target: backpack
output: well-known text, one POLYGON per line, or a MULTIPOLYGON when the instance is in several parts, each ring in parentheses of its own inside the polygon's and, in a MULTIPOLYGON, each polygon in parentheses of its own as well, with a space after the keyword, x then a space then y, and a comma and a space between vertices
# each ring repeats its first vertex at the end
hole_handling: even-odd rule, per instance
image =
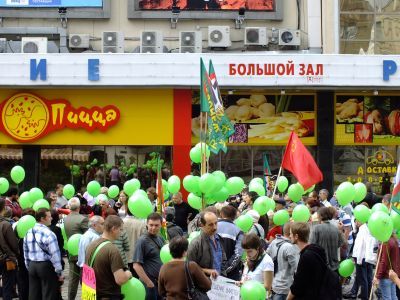
POLYGON ((269 245, 265 240, 266 239, 262 238, 259 230, 257 226, 256 225, 258 224, 254 224, 254 228, 255 228, 257 232, 257 236, 259 237, 261 241, 261 245, 263 249, 263 250, 267 250, 267 249, 269 245))
POLYGON ((320 288, 318 292, 318 299, 329 300, 341 300, 342 298, 342 287, 340 282, 340 278, 337 272, 331 270, 325 261, 318 255, 316 255, 320 260, 325 267, 325 272, 321 280, 320 287, 320 288))
POLYGON ((286 243, 287 243, 287 241, 283 241, 277 248, 277 250, 276 254, 273 259, 274 267, 274 275, 277 274, 278 270, 278 257, 279 251, 282 245, 286 243))

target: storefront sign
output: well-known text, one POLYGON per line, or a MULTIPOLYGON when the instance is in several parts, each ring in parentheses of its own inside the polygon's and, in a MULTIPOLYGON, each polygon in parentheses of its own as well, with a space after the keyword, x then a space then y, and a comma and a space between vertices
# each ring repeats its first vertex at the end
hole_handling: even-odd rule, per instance
POLYGON ((400 96, 376 96, 344 95, 336 95, 336 108, 335 145, 352 145, 356 144, 363 145, 367 144, 374 145, 398 145, 400 142, 400 96))
POLYGON ((120 112, 118 108, 113 105, 109 105, 102 108, 96 106, 89 108, 83 107, 75 108, 66 100, 46 100, 29 93, 19 93, 0 104, 2 120, 1 127, 2 131, 17 141, 22 142, 32 142, 56 130, 60 130, 66 127, 73 129, 77 129, 82 128, 90 132, 94 130, 106 131, 110 127, 116 124, 120 117, 120 112))
POLYGON ((102 0, 0 0, 0 7, 21 7, 25 8, 36 7, 102 7, 103 5, 102 0))
MULTIPOLYGON (((306 95, 279 95, 247 94, 229 95, 222 95, 226 115, 234 125, 235 132, 229 139, 229 144, 266 145, 286 145, 291 132, 293 129, 305 145, 316 145, 316 139, 315 96, 310 94, 306 95)), ((192 144, 199 142, 200 130, 200 121, 198 101, 196 99, 198 95, 194 95, 194 99, 192 125, 192 144)))
POLYGON ((129 53, 119 55, 103 53, 77 53, 73 55, 61 53, 37 54, 27 54, 3 53, 0 57, 0 68, 8 71, 0 74, 0 81, 3 86, 91 86, 180 87, 192 87, 200 85, 199 70, 199 62, 201 57, 206 63, 212 58, 215 70, 217 74, 220 87, 241 88, 255 87, 262 88, 274 87, 278 88, 306 86, 311 87, 364 87, 369 88, 390 87, 397 88, 400 84, 400 76, 396 76, 397 65, 400 61, 400 56, 391 56, 389 61, 385 55, 340 55, 300 54, 290 53, 280 54, 269 52, 245 53, 154 53, 150 54, 142 53, 129 53))

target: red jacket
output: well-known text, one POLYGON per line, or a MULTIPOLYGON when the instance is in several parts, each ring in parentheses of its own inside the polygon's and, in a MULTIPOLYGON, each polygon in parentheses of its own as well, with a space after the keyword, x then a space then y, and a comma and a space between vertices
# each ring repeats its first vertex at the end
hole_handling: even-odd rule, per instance
POLYGON ((392 236, 388 242, 383 243, 380 247, 382 252, 377 268, 378 268, 376 277, 379 279, 388 279, 388 272, 391 268, 400 276, 400 259, 399 248, 398 243, 396 238, 392 236))
POLYGON ((6 198, 5 202, 7 207, 10 207, 12 211, 12 218, 16 217, 21 218, 22 210, 21 206, 20 205, 17 200, 13 201, 11 199, 7 198, 6 198))

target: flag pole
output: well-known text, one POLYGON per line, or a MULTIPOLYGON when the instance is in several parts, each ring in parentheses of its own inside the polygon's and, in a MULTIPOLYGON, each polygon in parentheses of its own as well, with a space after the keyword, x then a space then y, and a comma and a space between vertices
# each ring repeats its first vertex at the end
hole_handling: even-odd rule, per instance
POLYGON ((271 199, 275 200, 274 199, 275 193, 276 193, 277 185, 278 178, 279 178, 282 171, 282 166, 281 164, 278 174, 277 179, 276 179, 274 187, 272 197, 271 195, 271 199))

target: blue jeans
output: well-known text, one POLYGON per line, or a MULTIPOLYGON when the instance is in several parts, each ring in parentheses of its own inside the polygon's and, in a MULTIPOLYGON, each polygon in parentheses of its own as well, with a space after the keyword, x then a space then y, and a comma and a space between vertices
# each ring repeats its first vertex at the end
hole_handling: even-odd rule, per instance
POLYGON ((389 279, 380 279, 379 281, 379 285, 381 292, 382 296, 382 300, 395 300, 397 299, 396 292, 396 285, 389 279))
POLYGON ((272 296, 272 300, 286 300, 287 298, 287 294, 275 294, 272 296))
POLYGON ((2 265, 0 265, 0 274, 2 274, 2 284, 3 282, 2 291, 2 299, 5 300, 12 300, 13 293, 13 289, 16 282, 16 270, 12 270, 8 271, 7 270, 5 263, 2 265))
POLYGON ((365 260, 363 260, 361 265, 356 264, 356 281, 352 289, 352 294, 357 295, 357 292, 359 287, 361 288, 361 292, 360 297, 363 300, 367 300, 369 299, 369 295, 371 291, 372 286, 373 274, 373 265, 365 262, 365 260))

